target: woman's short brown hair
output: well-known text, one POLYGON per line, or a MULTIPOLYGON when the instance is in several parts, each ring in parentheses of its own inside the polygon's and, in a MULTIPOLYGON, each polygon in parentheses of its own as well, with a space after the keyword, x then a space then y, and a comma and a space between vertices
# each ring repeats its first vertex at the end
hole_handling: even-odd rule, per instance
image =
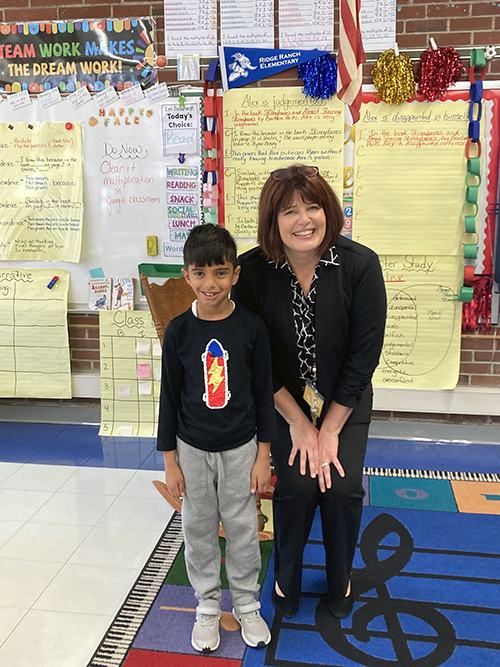
POLYGON ((277 220, 278 214, 290 205, 296 192, 307 203, 315 203, 322 207, 325 213, 326 221, 326 228, 325 237, 318 250, 319 257, 329 248, 334 245, 343 225, 343 214, 341 205, 337 196, 329 185, 316 168, 303 165, 296 164, 286 169, 280 169, 271 173, 264 185, 260 194, 258 216, 258 235, 257 239, 264 256, 269 260, 277 262, 285 255, 283 244, 280 235, 277 220))

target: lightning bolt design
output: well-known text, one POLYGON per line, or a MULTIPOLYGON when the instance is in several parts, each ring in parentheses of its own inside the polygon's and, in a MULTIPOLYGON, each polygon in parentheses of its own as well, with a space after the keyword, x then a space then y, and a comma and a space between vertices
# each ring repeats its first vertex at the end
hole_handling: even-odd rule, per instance
POLYGON ((208 386, 212 385, 213 389, 214 394, 223 380, 222 373, 223 369, 220 365, 219 367, 217 358, 215 358, 208 372, 208 386))

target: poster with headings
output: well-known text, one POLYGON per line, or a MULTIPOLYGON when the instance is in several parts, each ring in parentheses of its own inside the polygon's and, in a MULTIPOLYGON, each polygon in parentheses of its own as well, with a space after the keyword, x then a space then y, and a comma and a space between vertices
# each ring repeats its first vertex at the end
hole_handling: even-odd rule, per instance
POLYGON ((78 262, 80 258, 83 214, 83 187, 82 134, 80 122, 34 122, 30 123, 0 123, 0 260, 41 261, 45 260, 54 261, 78 262))
POLYGON ((69 344, 67 324, 67 301, 69 286, 69 271, 58 269, 55 279, 54 270, 23 268, 0 268, 0 397, 50 398, 71 398, 71 382, 69 344))

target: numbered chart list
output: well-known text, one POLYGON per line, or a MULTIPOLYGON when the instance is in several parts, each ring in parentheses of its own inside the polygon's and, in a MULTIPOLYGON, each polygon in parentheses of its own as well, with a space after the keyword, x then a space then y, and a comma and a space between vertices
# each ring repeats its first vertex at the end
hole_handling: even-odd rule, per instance
POLYGON ((161 347, 149 311, 100 311, 101 404, 101 426, 99 434, 103 436, 142 437, 156 437, 161 373, 161 347))

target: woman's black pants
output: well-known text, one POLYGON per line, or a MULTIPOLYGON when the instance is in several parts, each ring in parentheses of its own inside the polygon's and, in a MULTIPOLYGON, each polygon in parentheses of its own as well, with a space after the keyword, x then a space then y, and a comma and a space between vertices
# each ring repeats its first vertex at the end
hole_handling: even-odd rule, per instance
POLYGON ((278 439, 272 446, 272 454, 277 480, 273 501, 275 549, 275 577, 281 591, 291 602, 298 601, 301 591, 303 553, 310 531, 316 508, 320 508, 323 538, 326 556, 327 593, 328 603, 333 606, 342 600, 346 593, 351 574, 352 565, 359 532, 364 492, 362 485, 363 469, 369 423, 346 423, 339 437, 339 459, 346 475, 342 479, 331 465, 332 487, 322 494, 317 480, 310 477, 309 470, 303 477, 299 470, 299 453, 292 466, 287 465, 292 445, 288 428, 278 428, 278 439))

